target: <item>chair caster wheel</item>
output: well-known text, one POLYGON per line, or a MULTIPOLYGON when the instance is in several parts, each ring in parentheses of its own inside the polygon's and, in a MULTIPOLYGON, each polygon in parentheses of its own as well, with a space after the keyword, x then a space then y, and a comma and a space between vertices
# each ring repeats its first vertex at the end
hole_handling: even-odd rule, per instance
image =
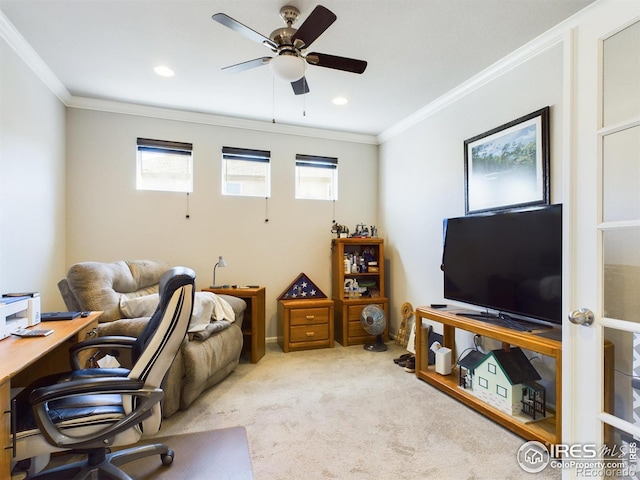
POLYGON ((170 449, 169 449, 166 454, 161 454, 161 460, 163 465, 167 466, 171 464, 172 464, 174 457, 174 451, 170 449))

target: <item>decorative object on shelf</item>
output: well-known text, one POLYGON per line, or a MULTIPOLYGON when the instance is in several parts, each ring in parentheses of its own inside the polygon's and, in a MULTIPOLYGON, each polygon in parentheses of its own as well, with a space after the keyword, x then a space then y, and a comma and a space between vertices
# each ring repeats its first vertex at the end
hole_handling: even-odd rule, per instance
MULTIPOLYGON (((512 347, 507 350, 501 349, 491 351, 485 355, 473 350, 457 363, 461 368, 461 374, 460 385, 474 395, 501 411, 513 416, 524 414, 534 419, 546 417, 546 409, 544 405, 545 389, 536 381, 542 379, 520 347, 512 347), (465 377, 463 386, 463 376, 465 377)), ((436 357, 436 372, 438 359, 436 357)))
POLYGON ((439 342, 435 342, 430 346, 430 350, 434 352, 435 356, 435 371, 442 375, 450 375, 452 371, 451 366, 451 349, 443 346, 439 342))
POLYGON ((546 407, 546 388, 537 382, 525 382, 522 389, 521 410, 522 415, 530 416, 534 421, 540 418, 547 418, 546 407))
POLYGON ((349 236, 349 228, 343 225, 339 224, 334 221, 331 230, 331 232, 336 234, 336 238, 345 238, 349 236))
POLYGON ((312 299, 327 298, 327 296, 310 280, 306 274, 301 273, 285 290, 278 298, 278 300, 307 300, 312 299))
POLYGON ((459 386, 465 389, 472 389, 474 368, 485 358, 485 354, 477 350, 472 350, 465 356, 458 361, 459 371, 460 369, 459 382, 459 386))
POLYGON ((550 203, 549 166, 550 161, 549 138, 549 106, 464 141, 465 162, 464 166, 465 198, 465 213, 470 214, 495 210, 502 210, 550 203))
POLYGON ((228 265, 227 263, 222 256, 219 256, 218 262, 215 265, 213 271, 213 283, 211 287, 209 288, 220 288, 220 286, 216 286, 216 269, 218 266, 223 267, 227 267, 228 265))
POLYGON ((401 346, 406 348, 408 339, 407 336, 407 328, 409 323, 409 319, 413 316, 413 306, 408 302, 404 302, 401 307, 401 315, 402 319, 401 324, 396 335, 394 343, 401 346))
POLYGON ((376 335, 376 341, 373 343, 364 344, 364 349, 370 351, 379 352, 386 351, 387 347, 384 342, 382 336, 386 326, 386 319, 384 310, 377 305, 372 304, 364 307, 361 314, 361 324, 364 330, 371 335, 376 335))
POLYGON ((365 223, 360 223, 358 224, 357 224, 354 232, 352 236, 352 237, 357 238, 366 238, 370 237, 370 233, 368 228, 365 223))

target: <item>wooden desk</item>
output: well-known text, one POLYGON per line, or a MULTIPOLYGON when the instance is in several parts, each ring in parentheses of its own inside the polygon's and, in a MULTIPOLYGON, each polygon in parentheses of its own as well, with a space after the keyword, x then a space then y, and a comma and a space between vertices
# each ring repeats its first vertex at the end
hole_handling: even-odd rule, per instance
POLYGON ((242 328, 244 342, 243 343, 242 353, 246 355, 252 363, 257 363, 265 354, 265 287, 260 287, 256 288, 204 288, 203 291, 212 292, 219 295, 227 295, 237 297, 243 299, 247 304, 247 308, 244 313, 242 328))
POLYGON ((43 322, 32 328, 37 329, 53 329, 54 333, 45 337, 22 338, 13 336, 0 340, 0 405, 2 409, 2 416, 0 420, 0 440, 3 449, 0 459, 0 478, 9 478, 12 454, 11 445, 11 388, 26 386, 30 381, 52 373, 70 371, 69 355, 68 351, 70 346, 90 336, 90 332, 97 326, 98 319, 102 312, 92 312, 88 317, 65 321, 43 322))

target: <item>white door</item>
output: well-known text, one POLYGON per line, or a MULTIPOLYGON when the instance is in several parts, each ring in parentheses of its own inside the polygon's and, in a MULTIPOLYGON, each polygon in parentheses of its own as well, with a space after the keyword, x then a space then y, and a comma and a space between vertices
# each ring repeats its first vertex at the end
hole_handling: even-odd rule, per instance
POLYGON ((574 320, 580 322, 588 318, 589 311, 593 313, 594 323, 590 326, 567 323, 564 328, 563 387, 563 444, 578 445, 568 457, 581 465, 564 471, 564 478, 593 478, 598 467, 588 461, 599 459, 610 460, 596 477, 615 478, 638 478, 634 471, 640 464, 637 459, 640 454, 640 1, 621 1, 602 2, 597 15, 592 15, 574 31, 573 107, 570 121, 572 125, 571 166, 565 170, 565 272, 565 284, 567 311, 586 309, 574 315, 574 320), (613 352, 612 359, 605 362, 605 355, 613 352))

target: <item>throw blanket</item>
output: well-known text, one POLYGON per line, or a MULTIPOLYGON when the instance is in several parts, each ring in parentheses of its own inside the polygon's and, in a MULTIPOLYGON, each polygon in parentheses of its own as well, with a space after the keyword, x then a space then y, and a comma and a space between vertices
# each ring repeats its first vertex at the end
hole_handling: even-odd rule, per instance
POLYGON ((204 325, 204 328, 196 330, 189 330, 189 339, 192 340, 203 341, 205 340, 215 333, 223 330, 229 327, 232 324, 226 320, 220 320, 204 325))
MULTIPOLYGON (((188 331, 195 340, 204 340, 214 333, 229 327, 235 319, 235 314, 231 306, 226 300, 211 292, 195 292, 193 311, 188 331)), ((120 301, 120 310, 123 318, 151 317, 158 305, 159 297, 158 293, 139 297, 129 298, 122 294, 120 301)))

